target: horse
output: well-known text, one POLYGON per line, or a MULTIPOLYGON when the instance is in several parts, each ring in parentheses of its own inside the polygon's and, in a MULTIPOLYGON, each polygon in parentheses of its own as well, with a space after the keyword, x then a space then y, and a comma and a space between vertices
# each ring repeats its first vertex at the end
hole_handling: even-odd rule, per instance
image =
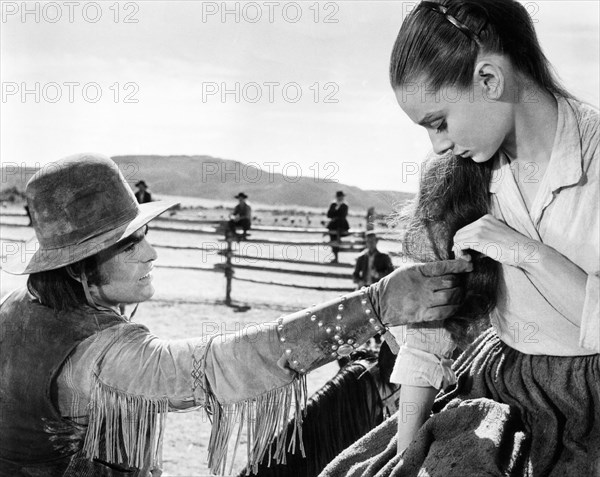
MULTIPOLYGON (((304 456, 297 448, 295 454, 289 449, 280 463, 270 460, 270 456, 275 454, 275 443, 270 447, 254 475, 248 466, 237 477, 252 475, 260 477, 316 477, 333 458, 396 411, 399 386, 389 383, 395 357, 384 342, 379 351, 367 350, 356 351, 348 358, 339 361, 340 371, 308 400, 303 419, 302 428, 304 456)), ((295 420, 291 420, 288 424, 287 430, 289 443, 295 426, 295 420)))

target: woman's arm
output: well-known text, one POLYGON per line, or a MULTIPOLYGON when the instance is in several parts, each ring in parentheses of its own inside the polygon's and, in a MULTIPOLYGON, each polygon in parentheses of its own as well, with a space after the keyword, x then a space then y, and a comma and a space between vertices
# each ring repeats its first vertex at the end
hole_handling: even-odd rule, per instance
MULTIPOLYGON (((489 214, 457 231, 454 238, 455 250, 458 255, 468 249, 476 250, 499 262, 522 269, 550 304, 570 322, 581 327, 583 321, 585 325, 582 330, 584 334, 588 323, 598 320, 597 313, 597 306, 590 305, 598 289, 598 277, 587 273, 561 253, 549 246, 521 234, 489 214)), ((582 342, 588 342, 585 337, 582 333, 582 342)))
POLYGON ((402 385, 400 392, 399 405, 397 442, 398 454, 402 453, 410 444, 414 439, 417 433, 420 428, 428 418, 436 395, 438 390, 432 387, 425 387, 409 385, 402 385))
POLYGON ((564 316, 571 322, 577 326, 581 325, 583 309, 586 297, 586 286, 588 279, 588 274, 566 257, 551 247, 537 242, 534 260, 522 262, 520 267, 529 275, 532 281, 548 301, 564 316))

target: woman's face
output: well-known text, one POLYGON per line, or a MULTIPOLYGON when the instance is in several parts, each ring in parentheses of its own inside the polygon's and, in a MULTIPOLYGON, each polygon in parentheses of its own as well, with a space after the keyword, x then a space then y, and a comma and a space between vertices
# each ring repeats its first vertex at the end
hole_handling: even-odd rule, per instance
POLYGON ((479 163, 489 160, 501 146, 512 130, 512 117, 509 103, 493 100, 487 97, 485 87, 476 84, 466 91, 455 87, 444 87, 436 92, 428 88, 426 82, 416 82, 395 89, 396 98, 400 106, 413 122, 424 127, 428 132, 434 150, 438 155, 450 150, 456 155, 467 158, 479 163))

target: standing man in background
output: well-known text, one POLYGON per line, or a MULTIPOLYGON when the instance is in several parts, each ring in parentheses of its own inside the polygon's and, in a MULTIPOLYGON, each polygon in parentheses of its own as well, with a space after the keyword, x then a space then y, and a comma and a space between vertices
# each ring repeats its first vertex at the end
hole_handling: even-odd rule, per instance
POLYGON ((366 243, 367 247, 359 256, 356 261, 355 269, 353 275, 353 279, 358 288, 371 285, 392 272, 394 269, 390 256, 388 254, 380 252, 377 248, 378 238, 373 230, 366 233, 366 243))
POLYGON ((347 236, 350 227, 346 217, 347 217, 349 208, 345 201, 345 195, 343 191, 336 191, 336 201, 331 203, 327 213, 327 216, 330 220, 327 226, 329 233, 331 242, 336 244, 331 246, 334 257, 330 263, 338 263, 338 257, 340 249, 339 242, 343 236, 347 236))

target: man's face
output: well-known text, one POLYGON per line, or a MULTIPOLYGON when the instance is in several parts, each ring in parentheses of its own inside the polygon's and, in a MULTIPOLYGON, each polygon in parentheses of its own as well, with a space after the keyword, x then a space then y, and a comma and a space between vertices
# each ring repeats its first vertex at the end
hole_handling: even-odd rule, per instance
POLYGON ((144 226, 123 242, 98 253, 99 274, 101 278, 101 285, 90 285, 90 291, 95 301, 99 304, 112 307, 122 304, 130 304, 143 302, 151 298, 155 291, 152 285, 152 274, 153 262, 157 257, 156 251, 146 239, 147 226, 144 226))

